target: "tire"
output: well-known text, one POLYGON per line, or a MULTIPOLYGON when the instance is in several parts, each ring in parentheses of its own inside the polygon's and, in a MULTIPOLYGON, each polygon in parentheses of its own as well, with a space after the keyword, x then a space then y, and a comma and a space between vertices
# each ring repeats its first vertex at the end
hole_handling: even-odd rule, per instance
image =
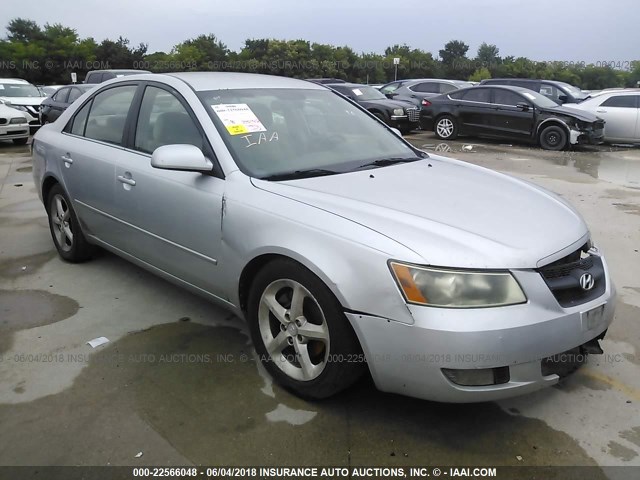
POLYGON ((47 202, 47 211, 52 238, 60 256, 65 260, 69 262, 76 263, 83 262, 91 258, 92 250, 92 246, 88 243, 81 230, 77 216, 67 195, 59 184, 55 184, 51 189, 48 195, 47 202))
POLYGON ((551 125, 542 130, 539 136, 539 143, 542 149, 556 151, 564 150, 567 146, 568 140, 566 131, 561 127, 557 125, 551 125))
POLYGON ((26 145, 28 141, 28 138, 18 138, 12 140, 14 144, 19 145, 26 145))
POLYGON ((253 342, 260 361, 276 382, 304 398, 317 399, 327 398, 345 389, 354 383, 365 371, 364 357, 356 336, 335 296, 317 276, 298 263, 288 259, 278 259, 267 264, 256 275, 249 294, 247 318, 253 342))
POLYGON ((458 137, 458 127, 455 118, 449 115, 444 115, 438 118, 434 126, 434 132, 437 138, 444 140, 452 140, 458 137))

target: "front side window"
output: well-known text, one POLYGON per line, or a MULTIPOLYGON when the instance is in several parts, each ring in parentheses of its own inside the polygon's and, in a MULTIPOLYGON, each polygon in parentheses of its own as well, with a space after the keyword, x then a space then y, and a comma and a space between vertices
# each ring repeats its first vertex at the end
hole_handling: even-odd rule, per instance
POLYGON ((84 137, 111 143, 121 146, 122 142, 125 124, 137 86, 133 85, 126 85, 107 89, 99 93, 94 97, 87 121, 84 137))
POLYGON ((630 95, 624 95, 620 96, 614 96, 609 98, 603 102, 600 106, 605 107, 633 108, 638 108, 638 104, 637 100, 640 96, 630 95))
POLYGON ((66 103, 69 92, 69 88, 62 88, 56 92, 52 98, 55 101, 59 103, 66 103))
POLYGON ((321 170, 325 173, 341 173, 358 169, 362 165, 379 160, 403 158, 408 161, 422 158, 400 138, 361 109, 329 90, 285 89, 240 89, 205 91, 198 94, 241 170, 251 176, 263 178, 312 170, 321 170))
POLYGON ((72 88, 69 93, 69 96, 67 100, 67 103, 72 103, 81 96, 84 92, 82 91, 78 88, 72 88))
POLYGON ((392 93, 398 89, 401 85, 401 83, 399 82, 395 82, 387 85, 381 88, 380 90, 383 94, 387 94, 392 93))
POLYGON ((439 92, 443 94, 448 93, 457 89, 459 88, 455 86, 447 83, 440 83, 439 86, 439 92))
POLYGON ((151 153, 160 146, 174 144, 191 144, 203 150, 203 138, 195 123, 177 97, 165 90, 152 86, 148 86, 145 91, 139 113, 134 144, 136 149, 147 153, 151 153))

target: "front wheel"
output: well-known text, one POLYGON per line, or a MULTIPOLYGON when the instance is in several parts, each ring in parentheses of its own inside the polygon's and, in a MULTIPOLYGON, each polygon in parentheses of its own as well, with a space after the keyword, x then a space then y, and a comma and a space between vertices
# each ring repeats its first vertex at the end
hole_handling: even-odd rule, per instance
POLYGON ((91 256, 92 247, 85 238, 80 228, 78 219, 69 199, 61 186, 57 184, 52 187, 47 200, 47 212, 49 219, 49 224, 52 237, 59 254, 64 260, 75 263, 88 260, 91 256))
POLYGON ((458 130, 456 120, 452 116, 446 115, 439 118, 436 123, 434 127, 434 131, 436 135, 439 139, 448 140, 452 140, 456 138, 458 134, 457 131, 458 130))
POLYGON ((543 129, 539 137, 540 147, 546 150, 559 151, 565 149, 567 145, 567 136, 566 131, 561 127, 554 124, 543 129))
POLYGON ((365 368, 365 361, 356 336, 339 303, 332 293, 320 279, 310 271, 292 260, 284 259, 270 262, 257 274, 250 291, 247 316, 253 342, 262 364, 279 384, 303 397, 319 399, 329 397, 350 386, 360 377, 365 368))

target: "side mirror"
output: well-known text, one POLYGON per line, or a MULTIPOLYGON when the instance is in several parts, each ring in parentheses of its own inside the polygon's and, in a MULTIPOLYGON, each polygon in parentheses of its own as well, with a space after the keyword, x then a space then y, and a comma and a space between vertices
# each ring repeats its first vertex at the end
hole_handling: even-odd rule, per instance
POLYGON ((567 102, 568 98, 568 96, 566 95, 559 95, 558 98, 559 101, 563 103, 567 102))
POLYGON ((151 165, 155 168, 167 170, 188 171, 205 173, 213 171, 213 164, 207 159, 199 148, 193 145, 187 144, 175 144, 158 147, 154 151, 151 158, 151 165))
POLYGON ((401 131, 399 129, 392 127, 390 127, 393 132, 398 136, 401 138, 403 137, 401 131))
POLYGON ((390 99, 392 99, 399 94, 395 93, 386 93, 385 96, 390 99))
POLYGON ((519 103, 515 106, 520 110, 525 112, 528 111, 529 111, 530 107, 528 104, 524 103, 519 103))

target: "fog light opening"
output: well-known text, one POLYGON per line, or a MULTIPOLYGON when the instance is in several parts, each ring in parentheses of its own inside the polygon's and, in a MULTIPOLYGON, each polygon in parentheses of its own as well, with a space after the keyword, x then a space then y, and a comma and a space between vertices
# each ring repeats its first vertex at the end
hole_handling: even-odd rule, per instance
POLYGON ((488 386, 508 383, 510 379, 509 367, 496 367, 498 368, 476 369, 441 369, 448 380, 457 385, 464 386, 488 386))

